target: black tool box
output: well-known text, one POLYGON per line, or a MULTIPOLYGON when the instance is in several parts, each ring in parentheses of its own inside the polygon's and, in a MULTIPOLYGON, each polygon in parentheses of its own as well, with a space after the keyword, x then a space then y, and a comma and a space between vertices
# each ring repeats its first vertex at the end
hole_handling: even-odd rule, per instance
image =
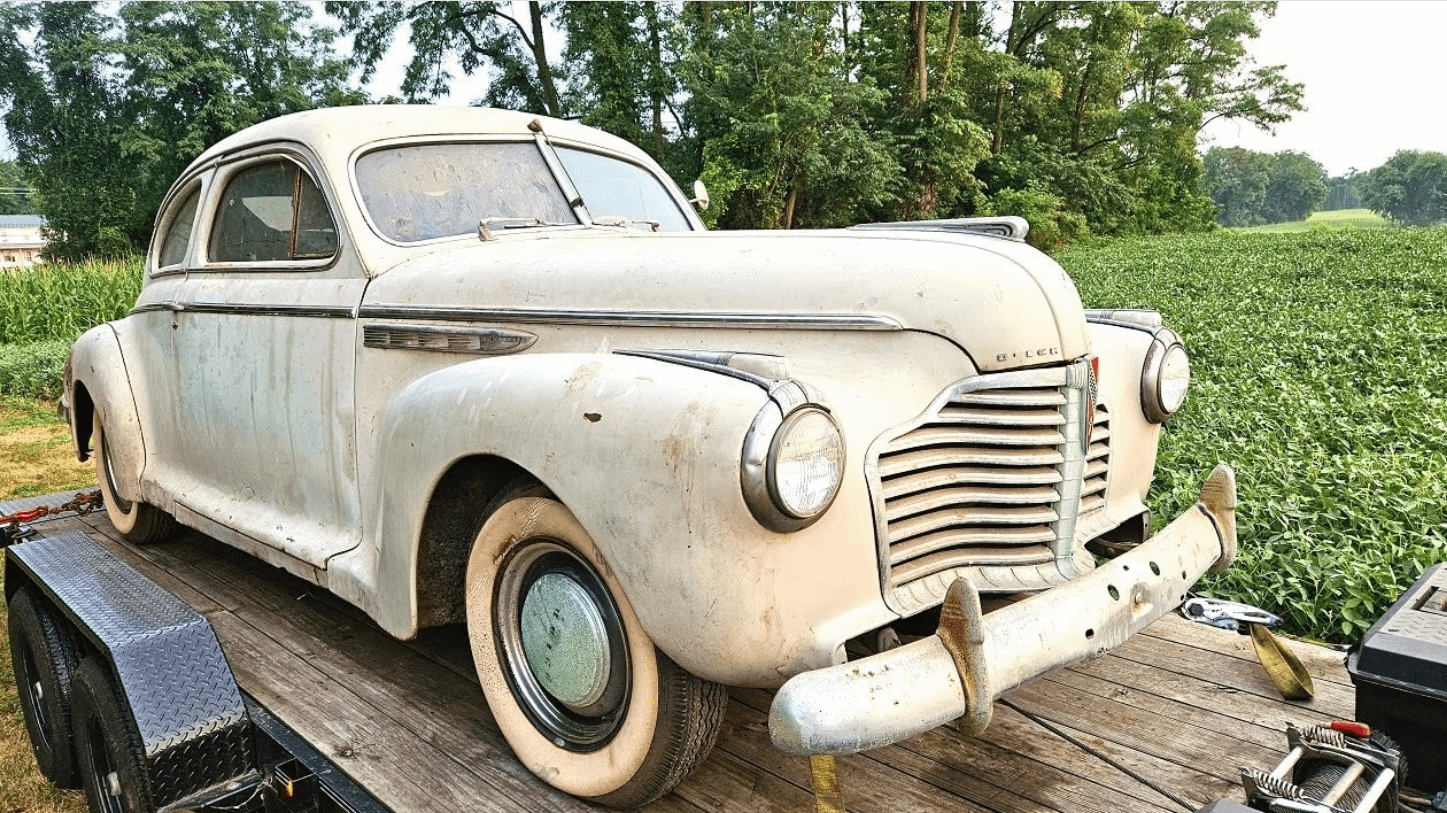
POLYGON ((1356 688, 1356 713, 1358 720, 1384 732, 1402 747, 1407 766, 1406 784, 1430 793, 1447 788, 1447 568, 1441 562, 1428 569, 1367 632, 1360 645, 1349 654, 1346 667, 1356 688))

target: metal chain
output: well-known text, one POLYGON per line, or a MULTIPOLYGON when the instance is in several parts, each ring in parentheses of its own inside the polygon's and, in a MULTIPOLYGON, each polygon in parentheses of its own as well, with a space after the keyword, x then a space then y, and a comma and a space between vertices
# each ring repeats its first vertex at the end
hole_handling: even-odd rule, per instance
POLYGON ((39 521, 49 516, 57 515, 67 512, 73 512, 79 515, 86 515, 103 506, 103 499, 100 490, 77 493, 73 498, 57 506, 42 506, 6 515, 0 517, 0 547, 27 537, 30 533, 21 530, 20 525, 39 521))

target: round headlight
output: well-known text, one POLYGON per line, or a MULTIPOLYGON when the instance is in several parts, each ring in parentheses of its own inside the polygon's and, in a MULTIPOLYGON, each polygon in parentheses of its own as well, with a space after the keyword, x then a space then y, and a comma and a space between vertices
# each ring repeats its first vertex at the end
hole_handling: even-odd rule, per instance
POLYGON ((1186 399, 1190 378, 1190 367, 1187 353, 1177 337, 1169 331, 1162 331, 1156 338, 1147 353, 1142 376, 1141 402, 1144 414, 1151 422, 1162 423, 1180 409, 1186 399))
POLYGON ((1167 350, 1162 364, 1160 380, 1160 393, 1162 406, 1168 414, 1176 412, 1184 404, 1190 380, 1190 366, 1186 351, 1182 345, 1176 343, 1167 350))
POLYGON ((832 502, 841 482, 844 465, 844 444, 838 429, 829 414, 818 409, 804 408, 791 413, 785 420, 775 436, 770 454, 769 489, 778 507, 786 514, 797 519, 811 519, 822 513, 832 502))
POLYGON ((842 481, 845 462, 845 450, 842 436, 830 413, 815 405, 800 406, 783 416, 777 403, 769 402, 757 416, 744 442, 741 472, 744 498, 752 514, 764 526, 780 533, 800 530, 816 521, 832 504, 842 481))

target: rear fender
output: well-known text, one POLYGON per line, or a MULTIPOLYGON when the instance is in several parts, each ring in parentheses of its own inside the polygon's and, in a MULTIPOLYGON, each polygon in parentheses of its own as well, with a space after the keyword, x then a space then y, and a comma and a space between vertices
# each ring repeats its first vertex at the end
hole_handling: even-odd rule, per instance
POLYGON ((390 403, 380 423, 378 454, 383 464, 370 504, 377 506, 373 549, 340 556, 329 565, 329 588, 366 607, 386 630, 404 638, 416 633, 418 622, 418 546, 427 505, 439 479, 460 458, 487 455, 509 460, 539 479, 581 520, 645 626, 663 649, 681 606, 701 600, 698 573, 721 572, 731 551, 725 542, 742 534, 769 535, 751 516, 740 489, 742 439, 769 396, 760 386, 711 372, 631 356, 590 354, 533 354, 480 360, 449 367, 413 382, 390 403))
POLYGON ((98 411, 105 428, 107 448, 110 454, 116 489, 120 496, 132 500, 142 500, 140 482, 145 460, 145 445, 137 408, 118 337, 112 325, 108 323, 93 328, 81 336, 72 347, 67 366, 67 390, 72 434, 78 459, 85 461, 93 451, 91 416, 98 411))

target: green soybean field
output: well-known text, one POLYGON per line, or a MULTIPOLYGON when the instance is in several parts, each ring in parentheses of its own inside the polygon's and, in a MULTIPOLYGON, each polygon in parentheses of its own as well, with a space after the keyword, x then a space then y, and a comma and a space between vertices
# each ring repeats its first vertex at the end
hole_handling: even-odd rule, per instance
POLYGON ((1217 233, 1118 240, 1066 250, 1056 257, 1076 281, 1086 307, 1154 307, 1182 336, 1191 354, 1193 382, 1186 406, 1165 426, 1150 505, 1159 521, 1190 507, 1202 479, 1218 460, 1233 464, 1238 475, 1240 555, 1231 570, 1201 582, 1199 593, 1257 604, 1285 617, 1287 631, 1329 642, 1354 641, 1428 565, 1447 558, 1447 319, 1447 228, 1302 232, 1291 234, 1217 233))

